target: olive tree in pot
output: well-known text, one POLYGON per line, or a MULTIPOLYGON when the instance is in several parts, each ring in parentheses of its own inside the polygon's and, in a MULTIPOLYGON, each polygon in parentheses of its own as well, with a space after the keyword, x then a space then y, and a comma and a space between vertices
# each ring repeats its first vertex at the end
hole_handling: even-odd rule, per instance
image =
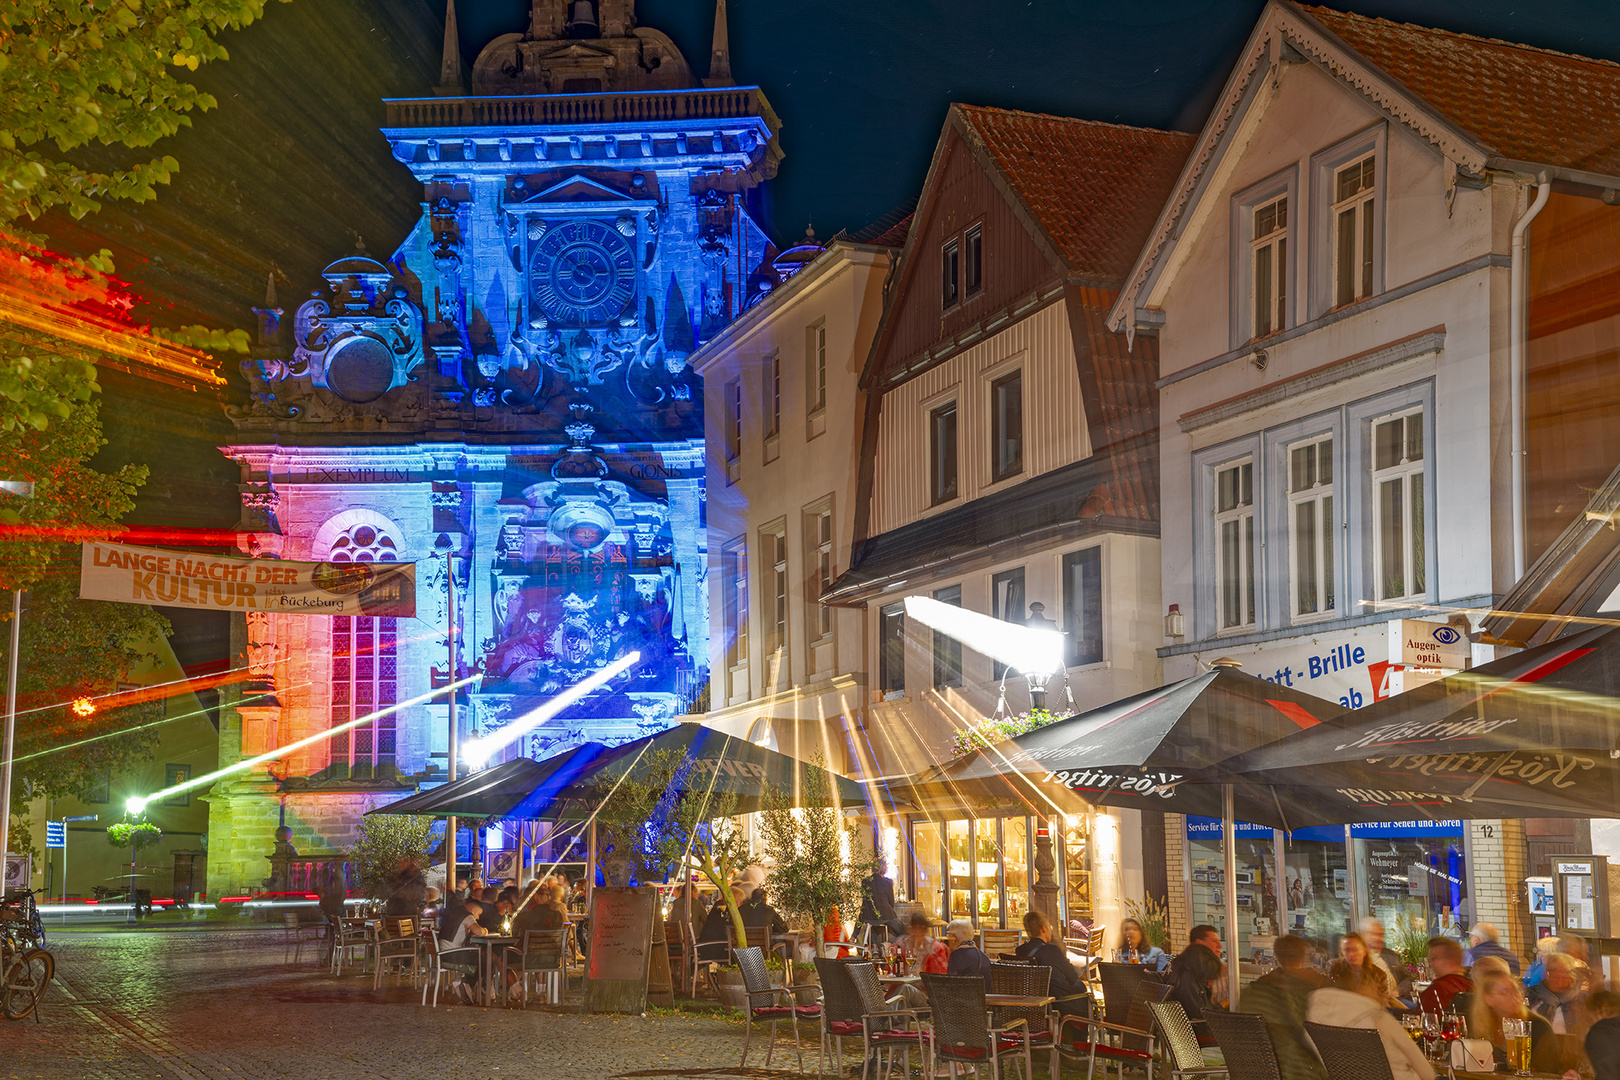
POLYGON ((855 913, 860 900, 860 882, 874 870, 877 856, 864 848, 857 825, 845 821, 843 810, 831 804, 831 778, 820 756, 802 772, 800 807, 786 792, 771 790, 761 820, 766 856, 772 861, 771 888, 774 905, 785 914, 808 919, 813 927, 816 956, 825 954, 825 928, 836 912, 840 918, 855 913))

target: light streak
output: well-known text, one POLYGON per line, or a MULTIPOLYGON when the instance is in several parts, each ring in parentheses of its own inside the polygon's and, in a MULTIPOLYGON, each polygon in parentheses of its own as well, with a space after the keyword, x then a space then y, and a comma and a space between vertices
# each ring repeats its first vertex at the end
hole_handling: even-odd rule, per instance
MULTIPOLYGON (((204 708, 132 727, 82 739, 15 758, 15 763, 20 763, 41 757, 73 749, 77 747, 130 734, 171 722, 205 715, 212 710, 204 708)), ((245 697, 232 704, 240 704, 274 695, 264 693, 245 697)), ((286 689, 297 689, 311 684, 305 682, 286 689)))
POLYGON ((132 796, 126 802, 126 808, 131 814, 140 815, 150 802, 212 783, 226 776, 276 759, 286 754, 320 742, 342 732, 391 714, 402 709, 422 704, 467 685, 481 681, 484 676, 480 673, 441 688, 362 716, 251 758, 245 759, 226 767, 144 796, 132 796))
POLYGON ((1059 631, 1037 630, 967 610, 926 597, 908 595, 904 600, 906 616, 1022 673, 1055 673, 1064 669, 1063 648, 1065 634, 1059 631))
MULTIPOLYGON (((245 681, 252 677, 250 667, 245 666, 203 676, 190 676, 181 679, 146 685, 126 690, 116 690, 80 699, 94 703, 98 709, 116 708, 180 695, 186 692, 213 688, 245 681)), ((69 703, 57 702, 18 710, 18 715, 53 710, 69 703)))
POLYGON ((545 703, 495 732, 469 741, 461 747, 461 753, 470 765, 482 766, 498 750, 539 726, 637 664, 642 656, 638 651, 634 651, 560 693, 545 703))
POLYGON ((97 706, 90 698, 81 698, 74 701, 72 705, 72 710, 74 714, 80 717, 87 717, 93 714, 97 711, 97 706))

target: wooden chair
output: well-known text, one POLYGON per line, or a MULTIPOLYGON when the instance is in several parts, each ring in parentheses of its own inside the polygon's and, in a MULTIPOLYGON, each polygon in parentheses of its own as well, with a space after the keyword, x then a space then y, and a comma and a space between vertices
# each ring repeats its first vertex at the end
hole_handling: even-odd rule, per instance
POLYGON ((422 936, 426 966, 426 977, 424 981, 422 1004, 428 1006, 428 991, 432 988, 432 1006, 436 1007, 441 983, 445 976, 458 971, 465 977, 477 978, 480 964, 480 949, 475 946, 466 946, 450 950, 441 949, 439 940, 436 934, 429 933, 422 936))
POLYGON ((531 976, 541 976, 549 1004, 560 1004, 567 991, 566 941, 568 932, 566 928, 557 930, 529 930, 524 933, 521 949, 507 948, 505 952, 508 967, 515 961, 526 1008, 531 997, 529 983, 531 976))
POLYGON ((1304 1025, 1307 1036, 1314 1045, 1325 1067, 1329 1080, 1393 1080, 1392 1070, 1379 1033, 1374 1029, 1347 1028, 1306 1021, 1304 1025))
POLYGON ((380 989, 382 977, 389 961, 395 961, 400 969, 408 969, 414 982, 420 971, 418 944, 414 934, 415 927, 414 920, 407 918, 394 918, 386 921, 384 935, 374 943, 374 990, 380 989))
POLYGON ((1172 1080, 1180 1080, 1184 1077, 1203 1077, 1228 1074, 1227 1066, 1212 1066, 1207 1064, 1197 1037, 1181 1003, 1175 1000, 1149 1004, 1160 1036, 1160 1045, 1164 1052, 1163 1066, 1168 1066, 1172 1080))
POLYGON ((979 947, 986 957, 993 958, 1002 953, 1015 953, 1021 941, 1022 933, 1016 929, 1003 930, 997 929, 984 929, 979 932, 979 947))
POLYGON ((695 958, 690 947, 691 933, 681 920, 665 920, 665 938, 672 986, 685 988, 690 980, 689 971, 693 964, 695 958))
POLYGON ((1098 967, 1105 955, 1106 926, 1098 925, 1090 929, 1085 938, 1063 938, 1065 946, 1071 953, 1077 954, 1082 961, 1080 975, 1083 981, 1095 989, 1098 976, 1098 967))
POLYGON ((1212 1009, 1205 1014, 1204 1019, 1222 1053, 1230 1080, 1281 1080, 1281 1068, 1270 1030, 1263 1016, 1251 1013, 1230 1013, 1212 1009))

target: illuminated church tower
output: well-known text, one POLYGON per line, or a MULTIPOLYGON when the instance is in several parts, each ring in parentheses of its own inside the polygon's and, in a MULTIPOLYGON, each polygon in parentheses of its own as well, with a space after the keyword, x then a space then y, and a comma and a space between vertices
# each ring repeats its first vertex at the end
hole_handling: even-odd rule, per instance
MULTIPOLYGON (((252 553, 299 560, 418 561, 418 618, 409 620, 252 615, 238 643, 256 678, 221 731, 221 765, 287 744, 479 671, 484 682, 462 697, 462 738, 495 731, 633 650, 639 665, 504 751, 538 758, 587 739, 615 743, 660 729, 693 710, 708 678, 701 388, 686 357, 774 282, 769 241, 757 222, 760 186, 778 166, 777 120, 759 89, 731 84, 723 1, 719 2, 709 78, 699 80, 665 34, 635 24, 633 0, 534 0, 528 28, 485 45, 465 82, 450 2, 440 83, 432 97, 388 101, 385 135, 396 159, 423 183, 422 217, 386 262, 359 249, 326 267, 323 283, 286 318, 272 291, 261 309, 259 343, 245 367, 251 397, 233 412, 239 438, 223 451, 242 466, 244 547, 252 553), (447 663, 446 561, 454 564, 461 652, 455 672, 447 663)), ((444 771, 448 711, 443 698, 349 730, 212 791, 210 890, 254 888, 265 876, 275 828, 284 819, 300 849, 346 847, 360 812, 444 771)))

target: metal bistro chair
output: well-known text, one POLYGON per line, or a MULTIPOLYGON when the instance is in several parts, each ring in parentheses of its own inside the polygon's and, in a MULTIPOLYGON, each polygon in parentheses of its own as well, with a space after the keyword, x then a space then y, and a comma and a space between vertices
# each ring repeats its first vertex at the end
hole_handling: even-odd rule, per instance
POLYGON ((979 931, 979 947, 986 956, 993 958, 1002 953, 1015 953, 1021 942, 1022 932, 1016 929, 986 929, 979 931))
MULTIPOLYGON (((1052 1049, 1057 1025, 1050 1007, 997 1007, 992 1010, 992 1022, 995 1027, 1009 1030, 1008 1040, 1028 1041, 1032 1051, 1049 1055, 1052 1049), (1023 1021, 1023 1030, 1013 1030, 1013 1021, 1023 1021)), ((1041 965, 991 963, 991 981, 994 993, 1036 997, 1049 996, 1052 969, 1041 965)))
POLYGON ((1229 1074, 1226 1065, 1209 1065, 1190 1022, 1181 1003, 1177 1001, 1166 1001, 1149 1005, 1161 1036, 1160 1047, 1163 1057, 1162 1064, 1168 1066, 1172 1080, 1180 1080, 1184 1077, 1204 1077, 1229 1074))
POLYGON ((1138 984, 1124 1025, 1076 1016, 1061 1016, 1051 1061, 1052 1074, 1057 1076, 1063 1054, 1087 1058, 1087 1080, 1093 1076, 1097 1060, 1102 1059, 1104 1077, 1110 1062, 1115 1064, 1121 1076, 1126 1065, 1139 1065, 1145 1068, 1148 1080, 1152 1080, 1153 1064, 1157 1046, 1153 1032, 1154 1018, 1149 1006, 1165 1000, 1171 989, 1168 985, 1144 980, 1138 984), (1068 1033, 1072 1027, 1083 1028, 1078 1038, 1070 1040, 1068 1033))
POLYGON ((389 961, 395 961, 401 970, 409 969, 413 982, 420 973, 419 950, 414 933, 415 925, 413 920, 407 917, 387 920, 387 936, 378 939, 374 946, 374 990, 380 989, 382 978, 389 961))
POLYGON ((1012 1020, 1006 1028, 993 1027, 985 1000, 984 978, 977 976, 946 976, 924 973, 922 977, 930 1005, 933 1058, 936 1064, 948 1063, 953 1080, 960 1065, 973 1066, 975 1078, 981 1065, 990 1065, 992 1080, 1001 1080, 1003 1056, 1023 1062, 1025 1080, 1033 1080, 1032 1055, 1028 1038, 1016 1038, 1016 1033, 1027 1034, 1025 1020, 1012 1020))
POLYGON ((475 946, 467 946, 451 949, 443 949, 436 934, 423 934, 424 955, 426 962, 426 978, 424 982, 422 1004, 427 1005, 430 986, 432 991, 432 1006, 436 1007, 441 983, 444 977, 452 973, 460 973, 465 978, 477 979, 480 971, 480 949, 475 946))
POLYGON ((679 928, 682 944, 683 955, 689 958, 686 974, 690 981, 688 987, 688 995, 693 998, 697 998, 697 987, 701 977, 708 976, 711 991, 714 992, 713 981, 717 970, 724 961, 715 959, 699 959, 699 952, 705 945, 723 945, 726 949, 730 949, 730 942, 696 942, 696 931, 688 924, 682 923, 679 928))
POLYGON ((820 1018, 821 1006, 799 1006, 795 1004, 792 990, 772 985, 762 951, 755 946, 733 950, 735 961, 744 979, 748 1008, 745 1019, 745 1042, 739 1067, 745 1067, 755 1020, 770 1020, 771 1028, 767 1047, 766 1068, 770 1065, 779 1019, 788 1019, 792 1028, 799 1065, 799 1071, 803 1073, 803 1055, 797 1025, 798 1018, 820 1018))
POLYGON ((367 957, 375 958, 376 938, 371 920, 356 918, 341 918, 333 928, 332 973, 341 976, 344 967, 353 961, 353 954, 358 951, 359 955, 358 965, 363 968, 367 957))
POLYGON ((1098 965, 1104 1008, 1104 1019, 1111 1024, 1125 1024, 1137 985, 1145 979, 1153 981, 1148 969, 1144 965, 1107 962, 1098 965))
POLYGON ((1263 1016, 1252 1013, 1231 1013, 1211 1009, 1203 1018, 1221 1050, 1230 1080, 1281 1080, 1281 1069, 1270 1030, 1263 1016))
POLYGON ((525 932, 521 949, 506 948, 505 953, 509 966, 515 958, 526 1008, 531 997, 529 985, 531 976, 540 976, 545 988, 547 1003, 559 1005, 567 991, 567 972, 565 964, 566 939, 568 932, 566 928, 558 930, 529 930, 525 932))
POLYGON ((324 938, 326 926, 322 923, 302 923, 296 911, 283 911, 284 933, 284 966, 290 951, 293 958, 292 963, 296 967, 301 959, 301 950, 305 942, 318 943, 324 938))
POLYGON ((837 962, 845 966, 860 998, 863 1047, 863 1080, 870 1062, 880 1057, 885 1063, 885 1072, 892 1070, 895 1051, 901 1054, 901 1073, 905 1074, 911 1048, 918 1049, 919 1065, 924 1075, 932 1074, 930 1056, 931 1044, 921 1022, 928 1014, 928 1009, 916 1010, 897 1007, 902 998, 898 995, 886 998, 877 977, 875 964, 869 961, 847 960, 837 962))
POLYGON ((1329 1080, 1392 1080, 1392 1070, 1379 1033, 1371 1029, 1341 1027, 1306 1021, 1304 1025, 1306 1033, 1323 1061, 1329 1080))

